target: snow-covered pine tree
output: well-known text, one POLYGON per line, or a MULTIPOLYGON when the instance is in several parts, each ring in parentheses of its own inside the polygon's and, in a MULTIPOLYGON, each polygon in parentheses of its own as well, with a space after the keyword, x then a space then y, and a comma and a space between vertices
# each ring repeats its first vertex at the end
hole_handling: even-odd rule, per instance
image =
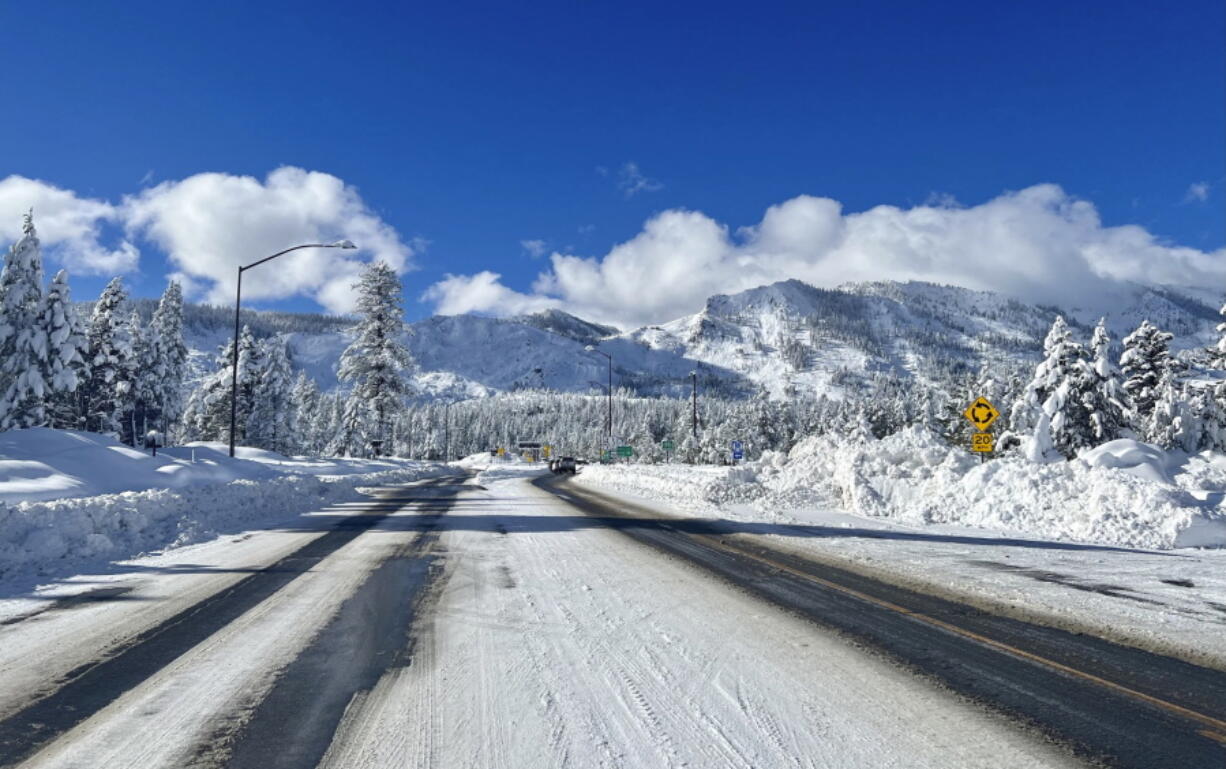
POLYGON ((1057 316, 1044 342, 1045 357, 1036 368, 1035 374, 1023 397, 1023 408, 1014 410, 1015 415, 1020 412, 1032 425, 1032 440, 1039 444, 1035 449, 1027 452, 1028 456, 1046 456, 1048 442, 1068 459, 1074 457, 1079 449, 1095 445, 1094 430, 1091 416, 1085 405, 1086 393, 1094 386, 1095 378, 1089 364, 1085 348, 1073 338, 1072 333, 1063 317, 1057 316), (1035 403, 1040 405, 1038 415, 1032 416, 1035 403), (1047 435, 1040 435, 1040 428, 1047 435))
POLYGON ((1226 303, 1221 308, 1219 313, 1224 320, 1216 326, 1216 330, 1219 335, 1219 339, 1214 346, 1209 348, 1211 365, 1220 370, 1226 370, 1226 303))
POLYGON ((338 397, 336 406, 339 419, 325 449, 326 454, 334 456, 353 456, 361 454, 368 435, 372 430, 370 423, 370 412, 356 395, 352 394, 342 400, 338 397))
POLYGON ((127 297, 121 278, 115 277, 108 284, 94 307, 87 335, 90 373, 86 395, 86 429, 103 433, 120 433, 120 421, 128 404, 130 384, 127 375, 129 362, 132 354, 126 319, 122 317, 122 310, 127 297))
POLYGON ((1146 440, 1168 450, 1175 449, 1190 452, 1198 450, 1203 434, 1200 423, 1185 395, 1182 385, 1177 381, 1173 371, 1168 368, 1164 372, 1155 390, 1157 395, 1149 415, 1146 432, 1146 440))
POLYGON ((1091 361, 1090 369, 1094 382, 1083 394, 1083 405, 1089 413, 1096 445, 1123 437, 1129 431, 1128 416, 1128 398, 1119 380, 1119 373, 1110 357, 1111 340, 1105 326, 1105 319, 1100 319, 1093 332, 1090 345, 1091 361))
POLYGON ((352 408, 347 407, 343 422, 351 440, 356 436, 357 426, 363 421, 358 412, 365 411, 371 423, 372 437, 381 438, 387 430, 389 418, 403 408, 403 400, 410 388, 404 374, 414 365, 412 359, 402 340, 404 328, 400 280, 390 266, 377 260, 364 269, 355 287, 358 292, 358 310, 362 317, 355 330, 355 338, 341 356, 338 376, 341 381, 354 383, 350 398, 355 401, 352 408))
POLYGON ((23 236, 7 251, 0 277, 0 430, 46 425, 45 398, 49 390, 48 342, 44 327, 39 323, 43 302, 41 248, 33 222, 32 212, 27 212, 23 222, 23 236))
POLYGON ((1032 434, 1045 403, 1059 382, 1061 366, 1060 362, 1062 346, 1072 337, 1066 321, 1062 316, 1057 316, 1044 341, 1043 348, 1043 359, 1036 368, 1028 384, 1024 387, 1022 392, 1008 408, 1008 431, 1019 436, 1032 434))
POLYGON ((285 340, 275 336, 262 345, 262 362, 254 387, 252 408, 246 431, 248 445, 282 453, 291 451, 291 428, 293 421, 291 394, 293 373, 285 340))
POLYGON ((181 286, 172 280, 163 293, 150 323, 151 368, 153 372, 154 388, 149 406, 149 418, 162 432, 168 432, 173 424, 178 420, 184 409, 183 384, 187 369, 188 351, 183 338, 183 300, 181 286))
POLYGON ((229 353, 233 343, 231 342, 219 353, 219 367, 202 381, 200 385, 193 393, 183 418, 185 432, 192 439, 211 441, 228 441, 231 416, 231 379, 229 361, 229 353), (223 356, 226 362, 221 365, 220 360, 223 356))
POLYGON ((289 442, 294 454, 312 454, 318 452, 313 439, 312 427, 320 401, 320 393, 317 384, 303 372, 299 371, 290 395, 290 403, 292 410, 289 442))
POLYGON ((48 366, 50 391, 47 398, 48 425, 57 429, 81 428, 78 404, 77 391, 88 375, 85 359, 87 348, 84 325, 71 300, 66 270, 61 270, 54 276, 45 296, 39 322, 48 341, 48 366))
POLYGON ((154 368, 155 349, 138 311, 132 310, 126 328, 131 354, 126 364, 124 377, 128 383, 128 400, 121 426, 123 442, 136 447, 142 446, 145 435, 158 424, 150 413, 157 391, 156 374, 154 368))
POLYGON ((1160 394, 1159 386, 1165 373, 1173 366, 1169 351, 1169 342, 1173 337, 1172 333, 1162 331, 1147 320, 1123 340, 1124 348, 1120 363, 1124 378, 1123 388, 1130 398, 1132 407, 1131 421, 1139 427, 1148 424, 1155 404, 1160 394))

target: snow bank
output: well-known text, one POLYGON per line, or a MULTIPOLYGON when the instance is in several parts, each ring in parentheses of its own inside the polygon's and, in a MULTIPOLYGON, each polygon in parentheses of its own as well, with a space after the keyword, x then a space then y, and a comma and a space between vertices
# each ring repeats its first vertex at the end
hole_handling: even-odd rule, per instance
POLYGON ((156 457, 99 434, 67 430, 36 428, 0 433, 0 502, 30 502, 161 488, 176 489, 194 485, 223 483, 238 480, 269 480, 285 474, 338 476, 395 470, 403 465, 399 460, 288 457, 259 449, 238 446, 235 459, 228 456, 228 444, 216 442, 198 442, 159 450, 156 457))
POLYGON ((951 524, 976 527, 1029 537, 1162 549, 1203 546, 1226 547, 1226 515, 1221 504, 1226 492, 1226 457, 1215 455, 1177 456, 1135 441, 1113 441, 1072 462, 1038 465, 1014 456, 983 463, 918 427, 876 441, 856 444, 831 435, 804 439, 785 458, 773 454, 739 468, 707 468, 614 466, 591 469, 580 481, 659 499, 690 509, 749 504, 767 516, 808 506, 834 507, 865 516, 884 517, 907 525, 951 524))
POLYGON ((19 572, 46 574, 109 560, 128 558, 149 550, 201 540, 220 532, 246 529, 355 497, 358 486, 400 483, 444 472, 443 466, 394 460, 293 458, 241 446, 232 459, 225 443, 197 443, 160 450, 156 457, 95 433, 37 428, 0 433, 0 579, 19 572))
POLYGON ((77 431, 31 428, 0 433, 0 502, 19 502, 90 496, 151 488, 179 488, 193 484, 225 482, 245 478, 254 480, 275 477, 275 471, 258 464, 233 460, 224 453, 200 447, 196 462, 191 462, 191 448, 160 451, 157 457, 122 444, 107 436, 77 431))
POLYGON ((88 567, 135 556, 148 551, 206 540, 220 533, 242 531, 281 520, 293 514, 314 510, 358 497, 358 487, 403 483, 446 472, 442 466, 422 463, 401 463, 398 469, 340 476, 284 475, 258 480, 241 479, 227 483, 188 486, 180 489, 159 489, 10 505, 0 504, 0 581, 20 572, 40 575, 73 573, 88 567))

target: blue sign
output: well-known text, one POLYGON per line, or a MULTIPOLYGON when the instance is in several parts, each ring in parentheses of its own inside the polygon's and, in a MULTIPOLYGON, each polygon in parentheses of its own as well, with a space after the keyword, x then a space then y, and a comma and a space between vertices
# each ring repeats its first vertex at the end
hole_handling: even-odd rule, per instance
POLYGON ((743 442, 739 440, 735 440, 731 442, 732 458, 735 460, 740 460, 744 458, 744 449, 743 442))

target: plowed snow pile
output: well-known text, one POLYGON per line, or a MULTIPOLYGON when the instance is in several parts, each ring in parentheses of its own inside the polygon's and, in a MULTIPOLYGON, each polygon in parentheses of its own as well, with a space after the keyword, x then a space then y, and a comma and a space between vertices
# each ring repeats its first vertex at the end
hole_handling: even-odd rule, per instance
POLYGON ((1108 443, 1071 462, 1036 464, 1012 455, 984 463, 921 428, 912 428, 876 441, 854 443, 840 437, 824 436, 805 439, 786 456, 770 453, 760 461, 735 468, 664 466, 588 467, 579 480, 669 502, 691 510, 749 504, 752 509, 767 516, 807 507, 839 508, 858 515, 888 518, 907 525, 956 524, 1033 537, 1159 549, 1226 545, 1226 515, 1221 504, 1226 488, 1226 457, 1212 454, 1178 455, 1127 439, 1108 443))
POLYGON ((156 458, 97 434, 39 428, 5 432, 0 443, 0 581, 19 573, 37 575, 61 574, 166 547, 201 541, 223 532, 238 532, 357 497, 358 487, 407 482, 446 471, 438 465, 397 460, 321 459, 292 458, 256 449, 240 448, 232 460, 223 444, 197 444, 160 451, 156 458))

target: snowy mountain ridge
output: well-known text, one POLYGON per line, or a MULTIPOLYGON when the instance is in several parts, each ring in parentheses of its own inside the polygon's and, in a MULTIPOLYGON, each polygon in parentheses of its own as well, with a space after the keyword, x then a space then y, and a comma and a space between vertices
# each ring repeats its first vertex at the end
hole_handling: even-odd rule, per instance
MULTIPOLYGON (((602 393, 608 382, 608 359, 583 348, 594 344, 613 357, 613 385, 645 395, 688 395, 690 372, 696 372, 703 391, 738 398, 762 391, 775 399, 826 394, 836 398, 879 374, 932 382, 990 367, 1003 373, 1035 362, 1054 315, 1065 314, 1077 333, 1085 337, 1103 306, 1062 309, 1028 304, 1001 294, 921 282, 873 282, 823 289, 792 279, 729 295, 712 295, 699 312, 662 324, 623 331, 554 309, 505 319, 477 315, 433 316, 410 324, 407 343, 420 368, 414 378, 418 391, 428 398, 464 399, 523 389, 602 393)), ((1212 340, 1218 312, 1191 292, 1161 287, 1135 286, 1095 304, 1115 307, 1106 317, 1117 341, 1146 318, 1176 333, 1175 348, 1200 348, 1212 340)), ((336 386, 336 364, 348 341, 345 319, 325 315, 251 312, 257 336, 283 335, 288 341, 295 366, 308 372, 325 390, 336 386)), ((197 375, 211 368, 215 350, 230 337, 232 317, 216 308, 188 307, 187 332, 197 375)))

